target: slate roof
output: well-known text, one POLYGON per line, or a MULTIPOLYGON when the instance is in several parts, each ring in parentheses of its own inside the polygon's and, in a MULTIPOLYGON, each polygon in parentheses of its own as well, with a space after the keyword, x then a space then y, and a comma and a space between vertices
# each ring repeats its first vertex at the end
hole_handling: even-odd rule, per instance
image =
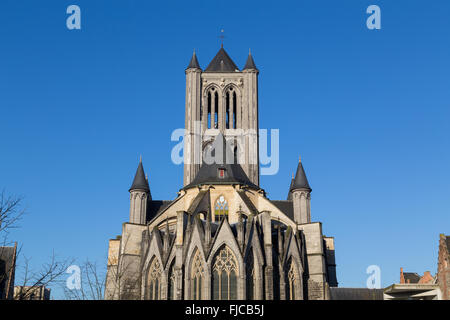
POLYGON ((405 279, 405 283, 412 283, 410 284, 417 283, 418 283, 421 277, 416 273, 408 272, 404 272, 403 274, 405 279), (408 281, 409 279, 409 282, 408 281))
POLYGON ((132 185, 129 190, 129 191, 134 190, 143 190, 148 192, 150 191, 147 179, 146 180, 145 174, 142 163, 142 160, 140 160, 132 185))
MULTIPOLYGON (((211 208, 211 199, 209 190, 208 189, 201 198, 197 205, 196 206, 193 210, 193 212, 192 212, 194 215, 198 213, 206 213, 205 218, 206 218, 208 214, 212 215, 211 208)), ((201 191, 200 193, 204 192, 205 191, 201 191)))
POLYGON ((216 55, 205 70, 204 72, 239 72, 240 70, 232 60, 222 46, 216 55))
POLYGON ((165 210, 173 201, 167 200, 151 200, 153 201, 149 201, 147 211, 147 217, 146 221, 148 222, 149 221, 165 210))
POLYGON ((249 54, 245 65, 243 70, 258 70, 256 66, 252 56, 250 52, 249 53, 249 54))
POLYGON ((294 177, 292 177, 290 185, 288 194, 287 199, 288 200, 292 200, 292 195, 291 191, 294 183, 294 177))
POLYGON ((230 148, 227 144, 223 135, 219 133, 214 144, 218 147, 222 146, 221 155, 218 155, 218 161, 215 161, 211 164, 206 163, 205 159, 199 171, 193 181, 188 185, 183 188, 184 189, 193 188, 191 187, 209 184, 234 184, 247 185, 254 188, 259 189, 259 187, 253 184, 248 177, 242 168, 238 163, 227 163, 226 158, 227 160, 226 154, 231 155, 232 153, 230 148), (219 177, 219 169, 225 169, 225 177, 219 177))
POLYGON ((258 211, 252 202, 247 196, 243 190, 238 191, 238 193, 245 204, 249 209, 251 214, 257 215, 259 213, 258 211))
POLYGON ((188 66, 187 69, 193 68, 195 69, 199 69, 201 70, 195 51, 194 50, 192 57, 188 66))
POLYGON ((379 289, 357 288, 344 288, 330 287, 330 299, 333 300, 383 300, 383 289, 379 289))
POLYGON ((281 211, 285 214, 291 219, 294 220, 294 213, 293 206, 293 202, 289 200, 271 200, 271 203, 275 206, 281 211))
POLYGON ((301 161, 299 161, 296 174, 292 185, 290 190, 301 189, 306 189, 310 191, 312 190, 310 187, 301 161))
POLYGON ((208 210, 209 204, 207 201, 209 198, 209 190, 201 190, 196 196, 190 205, 187 211, 190 214, 195 214, 200 212, 204 210, 208 210))

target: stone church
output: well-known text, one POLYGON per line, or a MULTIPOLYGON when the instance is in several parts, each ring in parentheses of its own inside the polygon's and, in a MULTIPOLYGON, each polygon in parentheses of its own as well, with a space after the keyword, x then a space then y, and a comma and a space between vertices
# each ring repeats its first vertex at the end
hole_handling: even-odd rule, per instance
POLYGON ((243 70, 239 69, 222 46, 205 70, 200 67, 195 51, 186 70, 185 134, 184 139, 184 184, 174 200, 153 200, 141 159, 130 189, 130 205, 129 220, 122 225, 122 234, 109 241, 105 299, 238 300, 314 300, 329 299, 329 288, 337 286, 334 244, 334 238, 323 236, 321 222, 313 222, 310 209, 311 191, 302 162, 298 163, 295 174, 286 188, 288 195, 286 200, 270 200, 259 183, 258 70, 250 52, 243 70))

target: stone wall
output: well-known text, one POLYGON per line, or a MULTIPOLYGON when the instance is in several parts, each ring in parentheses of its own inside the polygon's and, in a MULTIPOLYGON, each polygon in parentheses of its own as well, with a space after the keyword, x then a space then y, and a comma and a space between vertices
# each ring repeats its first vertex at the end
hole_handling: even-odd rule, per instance
POLYGON ((448 236, 441 234, 440 237, 439 246, 438 269, 438 273, 437 277, 439 286, 441 291, 443 300, 450 300, 450 265, 449 250, 448 245, 450 241, 448 236))

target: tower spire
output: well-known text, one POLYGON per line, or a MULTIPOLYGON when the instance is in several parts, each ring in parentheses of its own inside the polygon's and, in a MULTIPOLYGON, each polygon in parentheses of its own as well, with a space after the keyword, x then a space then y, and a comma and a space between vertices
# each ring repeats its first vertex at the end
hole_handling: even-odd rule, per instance
POLYGON ((312 190, 309 185, 300 157, 295 177, 292 182, 292 184, 290 190, 299 189, 306 189, 310 191, 312 190))
POLYGON ((205 72, 239 72, 239 69, 230 57, 223 47, 221 47, 216 55, 210 63, 205 70, 205 72))
POLYGON ((223 48, 223 44, 225 36, 224 35, 224 29, 221 29, 221 33, 219 37, 221 40, 221 48, 223 48))
POLYGON ((243 69, 244 70, 258 70, 252 57, 251 52, 249 48, 249 52, 247 60, 245 65, 243 69))
POLYGON ((300 157, 299 160, 296 175, 292 181, 289 194, 290 199, 293 201, 293 205, 294 221, 299 224, 311 223, 311 219, 310 194, 312 190, 309 185, 302 163, 300 157))
POLYGON ((142 157, 141 155, 139 163, 132 185, 129 190, 129 191, 136 190, 142 190, 148 192, 150 191, 147 179, 144 170, 142 162, 142 157))
POLYGON ((187 68, 185 69, 199 69, 201 70, 196 54, 195 49, 193 50, 193 54, 192 56, 189 64, 187 68))
POLYGON ((151 196, 148 181, 145 174, 142 162, 142 156, 140 156, 139 164, 133 181, 132 185, 129 190, 130 194, 130 222, 136 224, 145 224, 147 219, 147 206, 149 199, 151 202, 151 196))

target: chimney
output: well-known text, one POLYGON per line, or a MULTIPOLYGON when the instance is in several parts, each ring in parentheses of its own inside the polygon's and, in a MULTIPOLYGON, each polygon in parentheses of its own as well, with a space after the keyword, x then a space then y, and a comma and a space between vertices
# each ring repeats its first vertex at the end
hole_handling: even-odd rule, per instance
POLYGON ((400 284, 404 284, 405 282, 405 280, 403 272, 403 268, 401 266, 400 271, 400 284))
POLYGON ((425 271, 424 274, 419 281, 419 283, 423 284, 431 282, 433 280, 433 276, 432 276, 430 271, 425 271))

